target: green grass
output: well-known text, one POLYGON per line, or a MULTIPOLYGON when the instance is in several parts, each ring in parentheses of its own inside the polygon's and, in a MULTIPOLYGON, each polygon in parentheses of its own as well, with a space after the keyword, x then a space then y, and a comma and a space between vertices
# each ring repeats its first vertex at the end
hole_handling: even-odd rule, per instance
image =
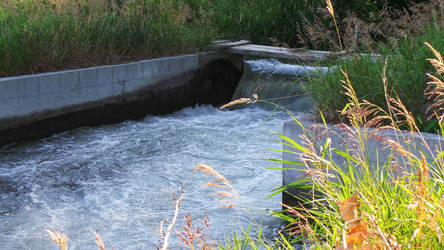
MULTIPOLYGON (((326 147, 325 154, 315 152, 308 147, 304 148, 318 158, 308 163, 307 174, 313 176, 312 188, 316 191, 316 195, 311 199, 299 197, 306 208, 296 207, 287 211, 291 216, 285 216, 289 223, 289 227, 299 234, 298 240, 308 243, 313 243, 312 249, 332 248, 341 246, 344 238, 350 237, 351 223, 341 216, 340 204, 347 201, 355 193, 357 197, 357 221, 366 226, 366 231, 363 235, 363 240, 352 245, 358 249, 364 245, 386 249, 399 247, 403 249, 439 249, 442 244, 444 225, 443 165, 442 160, 443 151, 435 151, 433 156, 422 158, 413 158, 407 163, 412 169, 400 175, 396 171, 409 169, 406 164, 395 169, 389 160, 385 165, 375 166, 369 164, 366 157, 359 154, 359 150, 351 150, 347 152, 341 152, 331 147, 326 147), (345 165, 341 165, 333 160, 333 155, 340 152, 344 159, 349 159, 345 165), (329 169, 330 178, 326 178, 326 169, 329 169), (312 173, 318 173, 315 178, 312 173)), ((359 140, 368 135, 366 131, 357 127, 351 128, 359 134, 349 140, 355 139, 359 140)), ((285 141, 291 145, 295 142, 285 141)))
MULTIPOLYGON (((423 43, 427 41, 439 51, 444 51, 444 45, 442 41, 444 38, 444 30, 436 27, 430 27, 425 34, 421 36, 400 41, 398 46, 394 47, 382 47, 381 50, 386 59, 387 67, 387 78, 389 91, 393 96, 397 96, 404 101, 409 111, 413 113, 418 124, 422 131, 431 132, 438 132, 439 128, 437 121, 426 121, 427 114, 426 110, 429 104, 426 99, 424 92, 427 83, 426 72, 433 72, 433 66, 425 59, 434 57, 430 50, 423 43)), ((319 109, 325 116, 328 122, 334 122, 343 121, 339 112, 344 107, 347 101, 341 81, 344 79, 341 69, 347 73, 355 87, 357 96, 361 101, 366 100, 378 105, 386 108, 383 85, 381 78, 385 62, 384 60, 376 61, 368 57, 353 56, 353 58, 340 62, 340 66, 329 73, 312 79, 311 83, 308 88, 319 109)))
POLYGON ((207 26, 204 18, 196 19, 193 11, 180 1, 152 0, 143 0, 129 1, 119 6, 110 4, 114 2, 105 0, 91 1, 84 0, 78 1, 61 0, 52 5, 50 1, 40 0, 20 1, 12 0, 0 3, 0 70, 0 76, 14 75, 101 64, 108 64, 121 61, 170 55, 191 51, 196 51, 202 48, 216 37, 214 31, 207 26))
POLYGON ((305 35, 303 19, 312 20, 316 14, 316 9, 325 6, 323 0, 308 1, 306 0, 293 1, 271 0, 223 0, 213 2, 215 26, 224 36, 249 39, 255 43, 266 44, 272 44, 274 40, 285 43, 292 47, 299 47, 305 35))
MULTIPOLYGON (((319 13, 319 9, 327 6, 323 0, 217 0, 119 0, 2 0, 0 4, 0 76, 6 76, 106 64, 171 55, 201 50, 213 40, 222 38, 247 39, 255 43, 295 47, 302 46, 319 49, 336 48, 329 43, 336 40, 336 34, 328 33, 331 19, 319 13), (312 35, 312 29, 319 29, 321 34, 312 35)), ((366 9, 377 12, 382 8, 384 1, 359 1, 351 5, 346 1, 338 0, 333 3, 337 8, 339 23, 351 11, 366 9)), ((406 7, 408 0, 392 1, 395 7, 406 7)), ((367 13, 363 18, 368 20, 367 13)))

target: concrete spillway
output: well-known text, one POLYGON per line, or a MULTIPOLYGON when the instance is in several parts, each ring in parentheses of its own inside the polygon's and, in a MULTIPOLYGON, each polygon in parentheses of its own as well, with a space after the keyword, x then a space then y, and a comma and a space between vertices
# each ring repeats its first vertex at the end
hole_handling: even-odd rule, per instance
MULTIPOLYGON (((203 211, 210 217, 210 231, 208 237, 216 242, 221 242, 251 225, 251 235, 257 234, 257 223, 261 223, 261 231, 268 237, 272 238, 276 229, 280 226, 280 219, 269 217, 267 211, 280 209, 280 194, 267 199, 273 189, 281 185, 281 172, 266 169, 280 166, 262 158, 280 158, 280 153, 266 148, 278 148, 282 145, 272 139, 278 139, 270 130, 281 130, 283 123, 290 118, 283 112, 273 112, 265 107, 254 104, 244 108, 230 111, 218 109, 210 105, 196 105, 168 115, 154 116, 102 126, 77 128, 42 139, 0 146, 0 225, 4 225, 0 231, 1 249, 46 249, 54 244, 46 234, 45 229, 64 232, 69 236, 70 249, 96 249, 93 232, 97 231, 108 246, 114 245, 118 249, 139 249, 154 248, 159 241, 159 223, 166 218, 172 218, 173 209, 170 192, 177 192, 183 183, 186 195, 181 205, 181 212, 175 229, 180 231, 184 224, 183 215, 192 214, 196 226, 200 226, 198 219, 203 219, 203 211), (239 193, 240 198, 235 201, 239 208, 246 207, 248 212, 242 209, 227 209, 211 194, 219 189, 202 187, 210 180, 210 176, 192 173, 193 165, 199 163, 207 164, 226 177, 239 193)), ((215 96, 225 95, 223 90, 219 90, 211 83, 217 83, 228 89, 229 72, 240 72, 235 59, 205 56, 209 61, 190 77, 196 79, 199 73, 204 83, 195 83, 199 88, 199 101, 218 102, 215 96)), ((271 82, 269 87, 257 93, 263 98, 268 98, 267 94, 285 85, 287 90, 298 93, 299 87, 292 90, 286 86, 295 81, 292 76, 287 81, 268 69, 269 61, 257 71, 255 60, 246 60, 243 77, 238 85, 255 91, 258 82, 271 82)), ((133 111, 135 106, 115 105, 120 118, 133 111)), ((42 120, 42 129, 48 129, 50 120, 73 116, 72 112, 42 120)), ((175 233, 170 240, 171 249, 183 249, 180 240, 175 233)), ((157 68, 164 71, 174 66, 163 59, 149 61, 164 66, 157 68)), ((164 102, 177 102, 181 95, 175 90, 164 102)), ((98 105, 97 120, 108 117, 98 111, 107 110, 108 104, 98 105)), ((177 57, 183 68, 195 56, 177 57)), ((79 110, 78 120, 92 111, 79 110)), ((177 81, 164 80, 158 85, 171 84, 177 81)), ((102 68, 97 68, 97 78, 100 78, 102 68)), ((122 83, 129 87, 132 80, 122 83)), ((130 95, 118 95, 129 100, 130 95)), ((246 97, 252 93, 242 90, 246 97)), ((275 68, 281 68, 279 63, 275 62, 275 68)), ((194 98, 192 92, 183 92, 194 98)), ((150 108, 140 105, 142 111, 150 108)), ((117 69, 110 69, 117 76, 117 69)), ((70 122, 78 122, 69 117, 70 122)), ((90 120, 96 118, 89 114, 90 120)), ((154 108, 163 108, 155 104, 154 108)))

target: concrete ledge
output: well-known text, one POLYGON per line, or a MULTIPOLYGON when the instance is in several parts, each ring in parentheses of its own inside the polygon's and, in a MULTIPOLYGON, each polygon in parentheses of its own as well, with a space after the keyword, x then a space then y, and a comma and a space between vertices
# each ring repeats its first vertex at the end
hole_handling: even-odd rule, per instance
POLYGON ((92 126, 123 121, 127 119, 139 119, 149 114, 164 114, 199 103, 217 105, 230 100, 242 74, 243 56, 237 56, 214 53, 205 53, 155 59, 116 65, 14 77, 0 78, 0 144, 4 144, 31 139, 45 137, 55 133, 81 126, 92 126))
MULTIPOLYGON (((420 151, 430 156, 430 152, 436 155, 442 149, 443 137, 435 134, 425 133, 410 133, 402 131, 386 130, 377 131, 373 129, 368 129, 369 137, 366 146, 366 153, 372 167, 383 166, 386 162, 390 154, 390 149, 386 147, 389 140, 397 141, 416 156, 420 156, 420 151), (401 138, 405 137, 406 141, 401 138)), ((346 147, 350 150, 354 150, 356 147, 353 141, 347 135, 348 131, 341 127, 331 125, 327 125, 327 129, 323 124, 303 121, 304 126, 314 137, 311 141, 315 144, 317 149, 323 146, 327 138, 331 138, 331 147, 346 151, 346 147)), ((303 170, 305 170, 305 166, 284 163, 283 168, 299 169, 301 171, 295 170, 283 170, 282 175, 283 185, 287 185, 303 178, 303 170)), ((292 121, 284 123, 284 135, 292 139, 303 146, 304 143, 302 138, 304 132, 299 125, 292 121)), ((282 198, 284 204, 296 206, 298 204, 293 196, 305 196, 304 191, 295 189, 290 189, 284 192, 282 198)), ((283 155, 283 160, 290 161, 303 162, 300 155, 284 152, 283 155)), ((333 161, 338 164, 341 164, 345 166, 346 162, 345 158, 333 152, 333 161)), ((399 155, 395 155, 401 165, 405 159, 399 155)), ((295 151, 296 150, 288 146, 284 145, 283 150, 295 151)))

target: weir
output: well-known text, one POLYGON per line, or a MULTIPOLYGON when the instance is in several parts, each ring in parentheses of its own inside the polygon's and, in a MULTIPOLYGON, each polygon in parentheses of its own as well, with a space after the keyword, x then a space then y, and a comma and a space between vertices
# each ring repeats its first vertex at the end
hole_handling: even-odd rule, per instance
POLYGON ((255 93, 275 103, 293 105, 296 111, 306 110, 312 104, 305 99, 298 98, 305 95, 303 89, 306 82, 306 77, 319 71, 326 72, 329 68, 283 64, 273 59, 267 59, 245 62, 250 69, 248 74, 243 75, 244 56, 259 56, 295 59, 304 64, 316 61, 332 59, 344 53, 334 52, 299 50, 259 45, 252 45, 247 41, 228 42, 218 41, 208 48, 212 52, 154 59, 124 64, 12 77, 0 78, 0 145, 46 137, 64 131, 83 126, 94 126, 119 122, 130 119, 134 120, 142 118, 149 114, 157 115, 166 114, 196 104, 207 104, 218 105, 240 97, 247 97, 255 93), (269 78, 251 80, 251 74, 264 75, 269 78), (242 76, 245 80, 239 81, 242 76), (301 83, 295 85, 295 81, 301 83), (283 74, 285 78, 280 79, 283 74))
MULTIPOLYGON (((282 197, 278 194, 271 199, 266 199, 272 189, 281 185, 281 171, 268 171, 270 163, 260 159, 264 157, 277 159, 281 157, 279 153, 268 150, 264 144, 273 148, 281 147, 269 131, 279 129, 289 118, 285 112, 272 112, 273 106, 254 106, 227 112, 205 104, 217 105, 242 97, 251 97, 255 92, 260 98, 286 107, 294 112, 302 112, 301 117, 313 108, 313 103, 306 93, 307 76, 328 71, 326 67, 301 66, 283 63, 275 59, 246 58, 242 55, 220 51, 148 60, 125 64, 14 77, 0 78, 0 144, 8 144, 0 147, 0 192, 6 199, 0 203, 0 222, 4 225, 17 225, 6 228, 12 233, 0 233, 0 241, 10 248, 21 247, 26 243, 38 249, 45 247, 44 229, 51 228, 67 231, 84 230, 72 239, 74 246, 88 247, 88 234, 84 227, 89 223, 116 242, 121 241, 124 248, 132 244, 131 237, 124 241, 114 235, 115 230, 109 227, 125 228, 130 225, 113 218, 107 218, 105 214, 118 214, 126 221, 133 221, 151 228, 158 228, 159 218, 167 217, 170 200, 157 201, 160 187, 173 190, 185 181, 188 197, 201 197, 203 190, 195 182, 207 182, 205 177, 199 178, 191 174, 193 164, 208 163, 230 179, 241 195, 247 198, 241 202, 253 210, 264 224, 263 228, 270 236, 280 221, 266 216, 265 209, 279 210, 282 197), (18 242, 23 230, 29 236, 18 242), (169 116, 146 116, 167 114, 184 109, 169 116), (68 222, 70 229, 66 229, 62 221, 68 222), (25 143, 11 144, 9 143, 33 140, 25 143), (102 124, 116 124, 106 126, 94 127, 102 124), (47 217, 55 217, 49 223, 47 217)), ((220 211, 217 204, 202 204, 202 197, 183 207, 198 218, 201 212, 198 208, 204 208, 218 227, 212 234, 214 239, 223 239, 224 232, 230 232, 232 224, 247 225, 251 219, 248 215, 220 211)), ((141 230, 127 230, 123 233, 136 234, 138 239, 146 239, 155 245, 156 237, 141 230)))
MULTIPOLYGON (((268 148, 280 148, 281 144, 275 141, 276 137, 270 130, 280 130, 289 117, 286 113, 255 105, 229 111, 221 110, 211 105, 195 105, 167 115, 145 117, 96 127, 82 127, 56 134, 47 138, 0 146, 0 192, 3 198, 0 202, 0 224, 5 225, 0 232, 0 241, 5 249, 47 249, 52 243, 44 229, 64 232, 68 235, 70 248, 83 249, 95 248, 93 231, 98 232, 105 241, 119 249, 155 247, 159 240, 159 223, 167 217, 171 218, 173 210, 170 193, 178 191, 183 183, 185 190, 185 197, 181 205, 181 214, 189 213, 198 221, 206 211, 210 219, 209 239, 222 241, 234 233, 241 233, 252 223, 252 217, 262 224, 262 233, 271 239, 282 221, 269 215, 268 210, 280 210, 281 194, 268 198, 273 189, 281 185, 282 172, 266 169, 277 166, 262 158, 279 159, 281 154, 268 148), (225 209, 211 194, 218 190, 202 187, 212 177, 192 173, 193 164, 206 163, 228 179, 242 198, 234 201, 239 207, 248 207, 248 213, 240 209, 225 209)), ((282 94, 298 94, 291 102, 288 98, 280 100, 295 108, 310 107, 308 99, 298 83, 298 79, 305 79, 299 73, 299 66, 281 63, 273 59, 242 59, 244 73, 233 95, 247 97, 253 93, 270 100, 278 89, 286 89, 282 94)), ((211 61, 217 67, 219 63, 230 61, 230 56, 226 54, 211 61)), ((179 239, 175 238, 170 241, 173 249, 180 249, 179 239)), ((215 71, 218 74, 209 75, 224 79, 227 70, 215 71)), ((116 112, 123 107, 125 112, 132 112, 129 106, 116 106, 116 112)), ((168 61, 157 59, 149 62, 163 65, 168 61)), ((184 222, 180 215, 176 229, 180 229, 184 222)), ((193 57, 188 56, 180 62, 194 61, 193 57)), ((256 225, 251 225, 252 236, 257 230, 256 225)), ((124 86, 129 86, 132 81, 128 80, 124 86)))

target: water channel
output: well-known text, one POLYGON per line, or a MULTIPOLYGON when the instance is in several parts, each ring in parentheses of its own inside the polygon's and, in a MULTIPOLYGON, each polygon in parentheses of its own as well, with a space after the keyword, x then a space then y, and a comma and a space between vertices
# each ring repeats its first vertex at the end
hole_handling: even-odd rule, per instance
MULTIPOLYGON (((272 131, 282 132, 282 124, 290 119, 282 110, 272 113, 271 108, 261 105, 252 105, 238 109, 221 111, 211 106, 190 107, 166 116, 149 116, 141 120, 92 128, 80 128, 35 141, 0 147, 0 249, 58 249, 46 234, 45 229, 65 232, 68 236, 69 249, 96 249, 93 232, 98 232, 109 249, 113 244, 116 249, 153 249, 160 242, 159 225, 162 220, 173 215, 172 193, 179 191, 182 183, 186 189, 176 230, 184 224, 183 216, 189 213, 196 219, 203 218, 204 211, 208 214, 210 227, 209 238, 216 241, 228 240, 232 232, 239 232, 250 225, 253 231, 260 223, 266 234, 272 235, 280 223, 279 219, 267 216, 269 210, 280 210, 281 195, 267 198, 271 190, 281 185, 281 171, 267 169, 281 165, 264 160, 264 158, 281 158, 281 153, 267 149, 281 147, 272 131), (192 173, 193 164, 203 163, 214 168, 227 178, 237 190, 241 197, 236 203, 240 208, 223 208, 211 193, 218 190, 202 186, 212 178, 198 173, 192 173)), ((312 106, 310 100, 302 95, 301 87, 303 83, 290 73, 273 73, 273 68, 285 65, 275 60, 246 60, 246 71, 234 98, 257 92, 261 98, 268 98, 285 105, 303 116, 312 106)), ((171 242, 171 249, 182 249, 174 232, 171 242)))

